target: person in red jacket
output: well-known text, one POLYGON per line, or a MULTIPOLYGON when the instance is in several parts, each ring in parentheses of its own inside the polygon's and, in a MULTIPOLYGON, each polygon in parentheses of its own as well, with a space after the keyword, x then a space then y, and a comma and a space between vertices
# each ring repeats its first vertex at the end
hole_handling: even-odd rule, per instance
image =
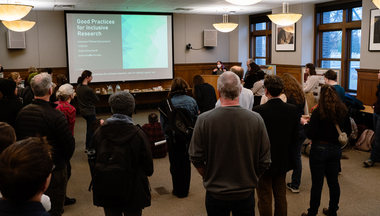
POLYGON ((141 127, 146 133, 148 135, 149 143, 150 141, 150 146, 152 153, 153 158, 162 158, 166 157, 167 153, 167 145, 166 143, 159 145, 155 146, 155 142, 165 140, 165 138, 162 131, 161 125, 158 121, 158 117, 156 113, 152 113, 148 115, 149 124, 145 124, 141 127))

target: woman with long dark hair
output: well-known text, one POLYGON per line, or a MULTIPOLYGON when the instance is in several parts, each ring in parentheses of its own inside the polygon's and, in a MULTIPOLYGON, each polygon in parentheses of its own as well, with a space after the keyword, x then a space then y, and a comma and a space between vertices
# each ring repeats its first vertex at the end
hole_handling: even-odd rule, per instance
POLYGON ((310 207, 307 214, 303 213, 304 216, 313 216, 317 215, 320 204, 322 189, 325 175, 328 184, 330 197, 329 208, 324 208, 323 213, 330 216, 337 215, 336 213, 339 208, 340 188, 338 180, 340 161, 342 154, 341 145, 338 139, 339 135, 336 126, 338 126, 341 130, 347 134, 351 134, 351 126, 347 108, 341 101, 334 87, 330 85, 326 84, 322 86, 320 94, 319 105, 313 112, 309 124, 307 119, 301 118, 301 122, 304 126, 305 133, 308 138, 312 140, 309 161, 312 180, 312 185, 310 199, 310 207))
MULTIPOLYGON (((304 116, 305 98, 304 93, 300 84, 295 78, 295 77, 288 73, 285 73, 282 77, 284 84, 284 93, 287 98, 287 102, 296 106, 298 111, 300 119, 303 114, 304 116)), ((299 131, 299 136, 294 146, 295 148, 292 149, 292 153, 295 160, 294 168, 293 170, 291 183, 287 183, 286 187, 294 193, 299 193, 299 188, 301 181, 302 168, 301 151, 302 145, 306 138, 304 131, 303 126, 300 122, 298 129, 299 131)))
POLYGON ((76 91, 78 102, 80 113, 84 119, 85 119, 87 124, 86 141, 86 149, 87 149, 90 143, 93 136, 93 132, 91 130, 91 125, 96 119, 96 112, 94 104, 95 103, 99 102, 99 98, 95 93, 92 88, 91 89, 88 85, 92 80, 92 72, 88 70, 84 70, 78 80, 77 79, 78 87, 77 85, 76 91))
POLYGON ((258 71, 260 71, 260 67, 254 62, 253 62, 249 64, 249 71, 248 75, 245 80, 244 87, 244 88, 251 89, 256 81, 258 81, 257 74, 258 71))
MULTIPOLYGON (((365 167, 370 167, 374 165, 380 157, 380 82, 378 83, 376 93, 377 99, 375 103, 374 103, 372 107, 374 111, 373 114, 373 122, 375 134, 375 139, 373 144, 373 148, 371 152, 370 158, 364 162, 365 167)), ((380 80, 380 72, 379 70, 378 76, 378 80, 380 80)))
POLYGON ((215 90, 213 86, 205 82, 202 76, 199 75, 195 75, 193 79, 193 94, 195 97, 199 109, 199 113, 201 113, 205 112, 214 108, 217 101, 215 90))
MULTIPOLYGON (((169 136, 167 129, 169 128, 169 120, 166 116, 161 113, 160 116, 160 120, 165 137, 168 145, 168 149, 170 166, 170 170, 172 177, 173 189, 172 193, 179 198, 183 198, 188 196, 189 189, 190 185, 191 169, 188 151, 188 142, 176 136, 173 137, 173 135, 169 136)), ((171 85, 171 89, 169 93, 169 96, 175 108, 182 108, 186 109, 191 118, 194 125, 198 116, 198 109, 196 101, 191 97, 186 95, 189 87, 186 81, 179 77, 173 79, 171 85)))

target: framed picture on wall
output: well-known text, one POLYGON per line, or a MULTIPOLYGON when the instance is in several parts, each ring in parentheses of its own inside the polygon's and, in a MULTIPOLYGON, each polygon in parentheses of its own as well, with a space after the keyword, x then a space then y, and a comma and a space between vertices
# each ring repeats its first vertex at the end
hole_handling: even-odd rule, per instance
POLYGON ((296 49, 296 24, 292 24, 287 26, 275 25, 275 50, 278 52, 287 52, 292 51, 293 53, 296 49))
POLYGON ((380 10, 378 9, 372 9, 370 12, 370 25, 369 44, 369 51, 380 51, 380 10))

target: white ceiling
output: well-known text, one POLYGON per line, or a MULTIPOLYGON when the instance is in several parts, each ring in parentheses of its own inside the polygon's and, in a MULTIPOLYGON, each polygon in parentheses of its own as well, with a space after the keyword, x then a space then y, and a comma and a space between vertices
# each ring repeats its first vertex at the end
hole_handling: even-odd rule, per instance
MULTIPOLYGON (((220 15, 225 13, 225 11, 235 11, 237 15, 249 14, 253 14, 271 11, 272 8, 281 8, 283 0, 263 0, 256 4, 248 6, 240 6, 231 4, 223 0, 0 0, 0 3, 12 3, 32 5, 34 6, 34 10, 45 10, 49 11, 58 10, 79 10, 102 11, 127 11, 150 12, 163 12, 178 13, 201 14, 209 14, 220 15), (54 5, 74 5, 74 8, 58 8, 54 5), (177 8, 193 9, 188 11, 182 11, 174 10, 177 8)), ((315 3, 331 1, 333 0, 287 0, 290 5, 304 3, 315 3)))

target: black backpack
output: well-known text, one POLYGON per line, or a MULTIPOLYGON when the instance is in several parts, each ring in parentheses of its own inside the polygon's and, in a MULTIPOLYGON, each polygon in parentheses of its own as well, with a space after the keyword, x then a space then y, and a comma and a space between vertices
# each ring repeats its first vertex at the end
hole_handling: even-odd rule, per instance
POLYGON ((168 98, 160 103, 159 109, 160 113, 167 117, 169 120, 169 126, 165 132, 169 137, 174 138, 173 142, 176 142, 176 140, 180 140, 186 143, 189 143, 191 139, 193 133, 194 127, 191 117, 187 109, 183 108, 178 108, 174 107, 170 98, 168 98))
MULTIPOLYGON (((91 168, 92 179, 93 201, 95 206, 110 207, 119 207, 127 202, 130 198, 133 191, 134 181, 136 174, 136 170, 134 169, 133 156, 129 141, 120 145, 108 139, 103 139, 99 146, 96 153, 95 162, 91 168), (132 175, 127 175, 127 173, 132 173, 132 175)), ((101 133, 101 130, 97 131, 101 133)))

